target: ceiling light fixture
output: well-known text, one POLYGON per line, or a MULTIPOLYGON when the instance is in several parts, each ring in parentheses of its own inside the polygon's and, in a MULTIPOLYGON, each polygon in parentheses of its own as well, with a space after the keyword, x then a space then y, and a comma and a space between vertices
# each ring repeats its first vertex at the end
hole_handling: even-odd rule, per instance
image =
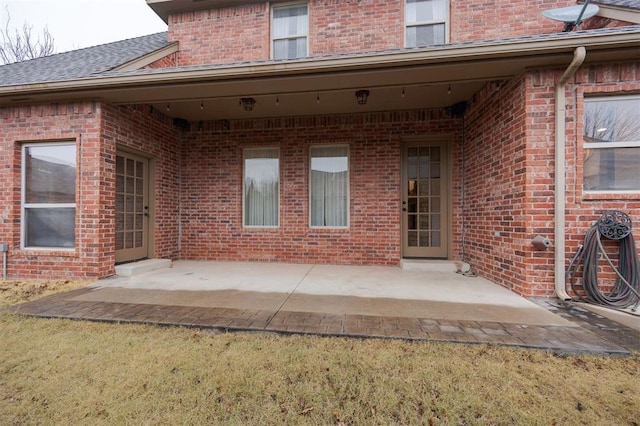
POLYGON ((356 99, 357 97, 357 102, 359 105, 363 105, 367 103, 368 97, 371 91, 367 90, 359 90, 355 92, 356 99))
POLYGON ((244 110, 248 111, 252 111, 254 108, 256 102, 254 98, 249 97, 247 98, 241 98, 240 100, 240 104, 243 108, 244 110))
POLYGON ((201 101, 200 108, 202 111, 204 108, 204 103, 205 102, 201 101))

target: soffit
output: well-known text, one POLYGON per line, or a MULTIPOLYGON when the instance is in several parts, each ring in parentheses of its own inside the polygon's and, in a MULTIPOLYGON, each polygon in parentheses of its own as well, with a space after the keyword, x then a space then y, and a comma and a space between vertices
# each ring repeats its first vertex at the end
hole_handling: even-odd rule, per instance
POLYGON ((216 9, 223 6, 255 3, 255 0, 146 0, 149 7, 166 23, 168 23, 168 17, 170 14, 187 11, 210 9, 216 9))

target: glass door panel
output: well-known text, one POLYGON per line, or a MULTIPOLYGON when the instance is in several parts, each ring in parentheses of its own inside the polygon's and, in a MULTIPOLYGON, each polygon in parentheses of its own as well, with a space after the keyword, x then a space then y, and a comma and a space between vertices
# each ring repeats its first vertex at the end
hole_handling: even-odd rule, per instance
POLYGON ((129 154, 118 154, 116 158, 116 199, 115 208, 116 225, 115 234, 116 262, 120 263, 147 257, 148 203, 148 160, 129 154))
POLYGON ((446 177, 447 168, 445 151, 447 146, 442 143, 414 143, 403 146, 403 198, 402 202, 403 242, 403 257, 447 257, 445 221, 441 220, 447 215, 443 209, 446 205, 445 199, 447 182, 446 177))

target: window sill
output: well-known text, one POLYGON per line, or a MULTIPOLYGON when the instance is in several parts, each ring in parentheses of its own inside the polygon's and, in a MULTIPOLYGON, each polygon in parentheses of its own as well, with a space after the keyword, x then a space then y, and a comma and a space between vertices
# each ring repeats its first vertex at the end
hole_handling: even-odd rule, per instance
POLYGON ((605 200, 640 200, 640 192, 632 192, 628 191, 622 192, 613 192, 610 191, 606 192, 583 192, 582 199, 586 201, 605 200))
POLYGON ((77 249, 67 249, 45 248, 22 248, 13 252, 17 255, 33 256, 54 257, 78 257, 77 249))

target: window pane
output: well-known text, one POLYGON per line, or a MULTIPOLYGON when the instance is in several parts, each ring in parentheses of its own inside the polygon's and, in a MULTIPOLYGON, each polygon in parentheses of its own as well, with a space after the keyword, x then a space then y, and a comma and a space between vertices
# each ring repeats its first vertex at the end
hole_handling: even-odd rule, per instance
POLYGON ((584 149, 584 162, 583 166, 584 180, 584 190, 640 190, 640 173, 638 173, 640 165, 640 147, 635 148, 622 148, 584 149))
POLYGON ((444 21, 446 18, 446 8, 447 4, 446 0, 407 0, 406 4, 405 15, 406 23, 408 24, 417 22, 432 21, 444 21))
POLYGON ((307 57, 307 42, 308 30, 307 5, 296 5, 296 6, 273 8, 272 30, 273 44, 273 55, 274 59, 290 59, 303 57, 307 57))
POLYGON ((274 40, 274 59, 293 59, 307 56, 306 49, 306 37, 299 37, 299 38, 276 40, 274 40))
POLYGON ((62 145, 44 146, 29 146, 25 147, 24 165, 25 169, 25 203, 75 203, 76 173, 76 150, 75 145, 62 145))
POLYGON ((28 247, 52 247, 73 248, 75 240, 75 208, 25 208, 25 245, 28 247))
POLYGON ((585 101, 584 138, 585 142, 590 143, 623 142, 638 142, 640 145, 640 97, 626 97, 628 98, 593 99, 585 101))
POLYGON ((636 96, 596 98, 585 100, 584 127, 584 140, 583 185, 584 189, 597 191, 608 190, 640 190, 640 175, 637 171, 640 164, 640 97, 636 96))
POLYGON ((278 226, 279 206, 279 161, 277 148, 245 149, 244 172, 244 226, 278 226))
POLYGON ((280 38, 289 36, 306 35, 308 30, 307 17, 307 5, 297 5, 299 6, 274 8, 273 13, 273 32, 274 38, 280 38))
POLYGON ((406 43, 407 47, 426 46, 444 44, 445 42, 445 24, 437 24, 435 25, 424 25, 407 27, 406 32, 406 43))
POLYGON ((310 208, 310 222, 312 226, 348 227, 348 188, 349 184, 348 167, 348 146, 340 147, 311 147, 310 208))

